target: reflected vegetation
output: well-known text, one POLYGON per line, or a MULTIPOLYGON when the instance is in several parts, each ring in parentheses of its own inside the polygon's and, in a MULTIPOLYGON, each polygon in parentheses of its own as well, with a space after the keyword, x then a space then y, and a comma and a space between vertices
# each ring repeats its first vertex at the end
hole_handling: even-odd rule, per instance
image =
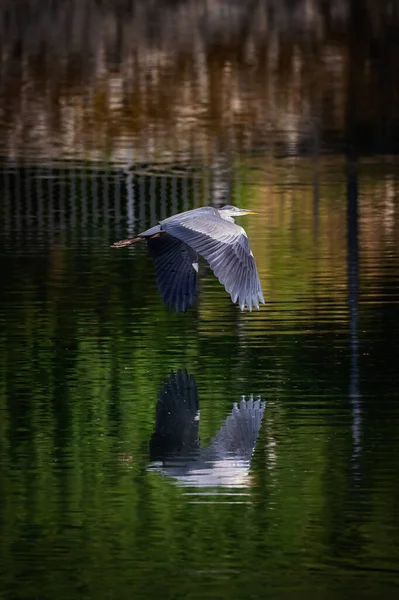
POLYGON ((202 278, 199 302, 189 314, 171 315, 157 295, 150 259, 145 248, 125 257, 108 247, 116 238, 145 229, 159 215, 205 203, 210 198, 205 184, 194 193, 196 178, 166 177, 133 176, 134 203, 128 205, 132 190, 117 171, 52 169, 45 178, 40 168, 8 170, 2 174, 2 209, 6 213, 0 238, 2 285, 0 292, 0 519, 1 585, 9 598, 44 596, 62 598, 126 595, 196 598, 210 588, 215 594, 248 597, 271 586, 283 594, 281 574, 290 572, 285 584, 307 598, 316 588, 343 592, 354 587, 378 593, 397 583, 398 540, 397 513, 399 455, 397 386, 398 268, 398 173, 394 159, 361 160, 356 164, 357 242, 348 253, 347 198, 353 186, 342 157, 319 159, 319 193, 315 207, 313 168, 306 159, 274 159, 266 166, 274 169, 274 179, 268 180, 256 159, 241 164, 246 176, 233 183, 230 194, 260 212, 247 226, 267 303, 259 313, 240 313, 213 276, 202 278), (156 399, 167 370, 183 366, 195 376, 201 401, 200 446, 206 449, 231 411, 231 400, 251 391, 268 400, 243 502, 241 496, 220 494, 224 501, 194 504, 184 489, 148 469, 148 446, 156 426, 156 399), (170 592, 164 592, 166 577, 174 581, 170 592))
POLYGON ((192 0, 144 2, 140 0, 47 2, 40 0, 5 0, 0 16, 1 70, 0 93, 1 153, 12 160, 28 157, 30 161, 72 158, 125 161, 196 160, 222 166, 226 154, 259 151, 290 153, 341 150, 348 142, 363 151, 391 152, 398 148, 399 90, 397 31, 399 17, 398 2, 360 2, 356 0, 290 0, 224 1, 192 0))
POLYGON ((0 594, 6 600, 99 598, 307 598, 394 598, 399 584, 399 410, 398 393, 399 317, 398 2, 306 0, 214 1, 4 0, 0 10, 0 594), (166 216, 201 206, 227 203, 255 210, 259 215, 245 223, 267 304, 254 313, 240 312, 210 272, 201 277, 198 303, 188 314, 172 315, 159 299, 146 247, 118 253, 108 247, 116 240, 133 236, 166 216), (252 405, 259 418, 239 462, 245 488, 231 490, 218 456, 221 493, 194 486, 194 492, 148 465, 151 457, 167 475, 189 448, 185 469, 194 471, 218 449, 224 456, 226 435, 252 405), (165 413, 170 388, 181 399, 180 382, 187 402, 165 413), (201 404, 201 419, 197 421, 197 389, 201 404), (246 405, 231 406, 246 394, 246 405))
POLYGON ((224 487, 239 488, 248 486, 250 462, 255 448, 263 417, 265 402, 258 399, 254 401, 252 396, 246 401, 244 396, 239 403, 234 403, 233 408, 216 434, 205 448, 201 446, 199 436, 199 422, 200 416, 198 394, 195 379, 184 371, 179 370, 175 373, 171 373, 169 379, 162 387, 156 407, 156 430, 151 439, 150 447, 151 459, 154 463, 153 468, 159 472, 173 478, 181 485, 192 487, 224 487))

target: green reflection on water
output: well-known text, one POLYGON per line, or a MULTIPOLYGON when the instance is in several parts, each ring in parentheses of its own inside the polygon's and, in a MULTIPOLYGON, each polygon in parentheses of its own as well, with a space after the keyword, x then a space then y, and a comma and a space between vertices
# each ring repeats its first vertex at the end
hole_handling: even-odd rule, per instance
MULTIPOLYGON (((268 305, 259 313, 241 314, 218 283, 206 271, 202 280, 198 307, 184 315, 171 315, 158 298, 151 264, 144 247, 117 253, 108 247, 127 227, 127 213, 93 222, 90 208, 87 224, 67 222, 61 227, 56 213, 41 230, 37 223, 18 225, 18 218, 2 235, 1 257, 0 462, 0 582, 4 598, 149 597, 247 597, 296 595, 326 597, 355 588, 370 594, 397 585, 398 535, 397 521, 398 413, 395 372, 389 357, 397 352, 397 342, 389 333, 398 320, 394 309, 381 310, 379 301, 397 302, 397 264, 379 239, 389 242, 394 233, 370 222, 374 192, 366 175, 362 176, 362 237, 365 299, 375 293, 375 312, 359 303, 361 329, 360 386, 363 396, 360 461, 354 466, 353 416, 348 396, 350 373, 349 314, 347 300, 345 179, 326 184, 321 194, 315 227, 314 200, 305 160, 299 172, 282 161, 281 178, 262 186, 255 161, 253 175, 241 175, 245 204, 259 210, 259 218, 245 223, 260 272, 268 305), (185 368, 196 377, 201 401, 200 439, 206 445, 241 394, 261 394, 268 402, 252 466, 250 486, 237 495, 193 495, 147 468, 158 392, 171 369, 185 368), (296 178, 288 190, 283 184, 288 175, 296 178), (305 182, 300 192, 294 184, 301 176, 305 182)), ((135 210, 136 226, 150 222, 149 203, 141 196, 135 210)), ((66 198, 77 202, 80 219, 82 197, 66 188, 66 198)), ((166 191, 167 209, 173 208, 172 185, 166 191)), ((108 197, 114 200, 116 183, 108 181, 108 197)), ((178 187, 176 210, 183 209, 183 196, 178 187)), ((92 201, 95 194, 90 186, 85 200, 92 201)), ((33 195, 34 208, 41 199, 33 195)))

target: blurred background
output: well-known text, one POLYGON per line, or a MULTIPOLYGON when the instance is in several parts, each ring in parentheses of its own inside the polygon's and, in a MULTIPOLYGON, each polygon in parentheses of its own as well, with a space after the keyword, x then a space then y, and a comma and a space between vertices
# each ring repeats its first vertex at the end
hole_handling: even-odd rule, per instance
POLYGON ((397 598, 399 582, 399 398, 398 394, 399 258, 399 2, 394 0, 2 0, 0 10, 0 597, 5 599, 146 598, 337 598, 397 598), (242 313, 203 264, 197 306, 182 315, 171 314, 158 296, 151 262, 145 247, 111 251, 112 242, 142 231, 161 218, 202 205, 230 203, 257 211, 258 215, 241 219, 256 259, 266 302, 258 313, 242 313), (172 370, 183 369, 196 378, 201 412, 199 431, 202 445, 209 443, 242 395, 267 401, 249 475, 241 485, 188 488, 150 468, 149 444, 155 428, 157 399, 172 370))

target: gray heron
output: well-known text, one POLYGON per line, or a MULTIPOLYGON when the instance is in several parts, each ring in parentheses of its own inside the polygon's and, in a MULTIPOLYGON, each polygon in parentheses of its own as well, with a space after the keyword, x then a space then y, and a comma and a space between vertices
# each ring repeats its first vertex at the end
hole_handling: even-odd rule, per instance
POLYGON ((194 304, 196 297, 198 266, 198 254, 205 258, 214 273, 231 297, 234 303, 238 302, 242 311, 246 305, 251 312, 253 306, 259 309, 259 302, 265 303, 254 257, 249 245, 245 230, 234 222, 234 217, 257 213, 250 210, 228 205, 218 209, 211 207, 202 207, 174 215, 165 219, 132 239, 126 239, 115 243, 110 247, 117 248, 125 247, 146 239, 150 255, 154 263, 157 286, 164 303, 177 312, 185 311, 194 304))
POLYGON ((243 396, 240 402, 235 402, 231 411, 220 428, 206 447, 201 447, 199 436, 199 406, 198 393, 194 377, 183 370, 171 373, 169 378, 162 386, 156 408, 156 422, 155 431, 150 442, 150 469, 172 478, 182 486, 203 487, 247 487, 251 460, 254 452, 262 421, 266 403, 259 398, 254 400, 252 394, 247 401, 243 396))

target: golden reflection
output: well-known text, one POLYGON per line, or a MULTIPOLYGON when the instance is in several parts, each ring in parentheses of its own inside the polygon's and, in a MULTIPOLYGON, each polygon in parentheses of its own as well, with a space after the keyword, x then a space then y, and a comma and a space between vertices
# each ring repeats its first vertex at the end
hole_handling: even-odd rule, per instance
POLYGON ((116 10, 113 3, 71 2, 65 8, 55 5, 50 17, 45 3, 25 0, 32 10, 19 13, 17 4, 9 0, 0 15, 0 26, 2 78, 0 84, 0 119, 3 136, 2 152, 10 158, 85 157, 125 162, 127 149, 133 146, 138 153, 137 160, 148 160, 171 153, 175 156, 198 157, 205 161, 220 150, 243 151, 262 145, 272 150, 281 148, 292 153, 304 148, 315 150, 322 139, 331 145, 357 124, 367 136, 398 119, 398 103, 393 100, 398 81, 396 46, 389 44, 393 30, 392 16, 385 13, 384 5, 366 4, 357 22, 357 3, 341 3, 338 11, 335 3, 310 0, 296 3, 307 7, 293 11, 286 2, 280 2, 278 12, 272 0, 230 8, 221 22, 216 3, 187 0, 182 11, 176 3, 127 3, 116 10), (366 24, 373 29, 376 58, 370 62, 366 24), (384 85, 377 85, 383 71, 384 85), (359 23, 355 30, 350 28, 352 22, 359 23), (350 108, 354 101, 357 107, 354 113, 350 108), (157 22, 156 36, 152 30, 157 22))

